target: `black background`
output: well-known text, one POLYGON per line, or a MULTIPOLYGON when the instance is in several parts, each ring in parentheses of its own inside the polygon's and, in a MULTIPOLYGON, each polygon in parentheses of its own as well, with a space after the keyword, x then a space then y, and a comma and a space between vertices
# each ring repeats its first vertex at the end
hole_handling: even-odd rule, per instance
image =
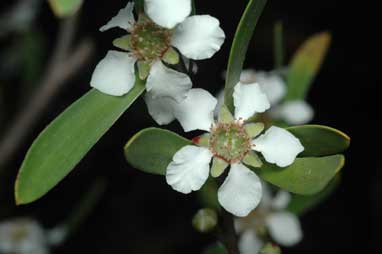
MULTIPOLYGON (((377 56, 379 50, 376 38, 380 32, 374 6, 363 5, 357 1, 294 1, 270 0, 259 22, 248 53, 246 67, 269 70, 273 67, 272 44, 272 32, 274 21, 281 20, 284 24, 288 59, 303 41, 314 33, 327 30, 333 34, 333 45, 309 95, 309 101, 317 111, 314 122, 335 127, 344 131, 352 138, 351 148, 346 152, 347 160, 340 187, 327 201, 302 217, 304 241, 284 253, 343 253, 356 250, 360 253, 376 252, 379 247, 382 182, 380 167, 380 94, 377 89, 377 79, 380 75, 380 62, 377 56)), ((64 219, 98 175, 106 177, 109 183, 105 194, 93 213, 63 247, 57 249, 54 253, 149 253, 200 253, 203 248, 214 239, 214 235, 201 235, 192 230, 190 221, 198 206, 193 195, 183 195, 171 190, 163 177, 145 174, 131 168, 124 160, 122 147, 129 138, 140 129, 155 125, 146 112, 146 107, 141 99, 120 119, 67 178, 45 197, 31 205, 18 208, 13 207, 12 186, 18 168, 29 145, 44 126, 75 100, 89 89, 88 84, 93 68, 111 47, 111 42, 119 33, 115 31, 101 33, 97 30, 127 2, 121 0, 109 1, 93 1, 84 3, 78 37, 89 37, 95 40, 97 49, 92 61, 58 96, 49 106, 25 144, 11 163, 7 167, 7 174, 1 179, 2 187, 8 189, 1 196, 1 209, 11 204, 11 215, 30 215, 36 217, 48 228, 64 219)), ((200 72, 195 78, 194 87, 204 87, 214 93, 223 83, 221 73, 225 69, 231 41, 246 1, 204 1, 196 0, 197 12, 201 14, 209 14, 218 18, 227 36, 224 46, 212 59, 198 62, 200 72)), ((57 22, 46 5, 38 21, 38 28, 48 36, 47 47, 53 47, 57 26, 57 22)), ((170 128, 180 132, 178 124, 171 124, 170 128)))

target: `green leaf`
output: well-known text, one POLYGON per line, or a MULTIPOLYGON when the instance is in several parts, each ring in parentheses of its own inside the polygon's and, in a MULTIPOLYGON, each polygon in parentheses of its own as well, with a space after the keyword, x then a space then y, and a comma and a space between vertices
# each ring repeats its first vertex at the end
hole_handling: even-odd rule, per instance
POLYGON ((283 25, 281 21, 279 21, 275 23, 274 28, 274 59, 275 69, 279 69, 283 67, 284 63, 284 46, 283 29, 283 25))
POLYGON ((180 136, 173 132, 157 128, 148 128, 139 132, 131 138, 125 146, 124 150, 127 161, 135 168, 145 172, 154 174, 165 175, 166 170, 168 165, 172 160, 174 154, 183 147, 187 145, 192 145, 191 141, 180 136))
POLYGON ((246 55, 248 47, 258 20, 266 4, 267 0, 250 0, 242 17, 238 26, 233 42, 229 58, 226 77, 225 92, 225 104, 232 113, 234 109, 232 96, 235 85, 239 82, 241 73, 246 55))
POLYGON ((139 13, 144 11, 144 0, 134 0, 135 7, 135 11, 136 11, 138 15, 139 13))
POLYGON ((331 41, 331 37, 330 33, 326 32, 322 32, 313 36, 306 41, 297 51, 291 61, 287 75, 287 81, 288 91, 285 97, 285 100, 304 100, 314 79, 318 72, 323 62, 325 56, 327 52, 331 41))
POLYGON ((192 5, 192 8, 191 15, 196 15, 196 7, 195 0, 193 0, 191 1, 192 5))
POLYGON ((350 138, 344 133, 340 131, 330 127, 318 125, 304 125, 300 126, 290 127, 286 129, 290 132, 300 140, 305 149, 298 157, 314 157, 331 155, 340 153, 344 151, 349 147, 350 143, 350 138))
POLYGON ((314 195, 308 196, 293 194, 291 200, 288 205, 286 209, 289 211, 298 215, 302 215, 303 214, 328 198, 334 191, 336 189, 340 182, 340 175, 337 175, 328 185, 324 190, 314 195))
POLYGON ((284 168, 277 167, 276 165, 265 163, 263 167, 259 169, 253 168, 254 171, 262 178, 266 181, 290 192, 303 195, 312 195, 317 193, 324 189, 331 180, 340 170, 344 165, 345 160, 343 155, 334 155, 332 156, 322 157, 316 158, 312 157, 302 158, 297 158, 293 164, 284 168))
POLYGON ((212 244, 206 248, 203 252, 203 254, 227 254, 229 253, 226 248, 221 242, 217 242, 217 243, 212 244))
POLYGON ((61 17, 71 16, 72 15, 76 13, 80 8, 83 3, 83 0, 48 0, 51 7, 56 16, 61 17))
POLYGON ((135 86, 127 95, 119 97, 106 95, 94 89, 90 91, 74 103, 60 115, 49 125, 44 130, 33 143, 26 156, 23 162, 17 178, 15 189, 16 201, 19 204, 26 204, 34 201, 40 198, 50 190, 65 177, 97 142, 103 135, 132 104, 143 92, 145 88, 143 82, 138 79, 135 86))

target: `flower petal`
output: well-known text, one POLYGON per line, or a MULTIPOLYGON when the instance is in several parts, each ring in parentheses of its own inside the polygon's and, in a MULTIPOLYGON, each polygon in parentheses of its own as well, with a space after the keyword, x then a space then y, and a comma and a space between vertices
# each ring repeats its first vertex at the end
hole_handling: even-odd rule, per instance
POLYGON ((294 101, 289 101, 284 103, 275 109, 270 112, 272 117, 273 117, 284 120, 285 121, 289 124, 293 125, 297 125, 304 124, 310 122, 313 118, 314 114, 314 110, 313 109, 309 104, 302 100, 298 100, 294 101))
POLYGON ((134 8, 134 2, 128 2, 126 7, 120 10, 116 16, 111 19, 108 23, 100 28, 100 31, 103 32, 107 30, 115 27, 119 27, 126 30, 130 33, 132 31, 135 24, 135 20, 133 12, 134 8))
POLYGON ((291 199, 291 194, 288 192, 283 190, 279 190, 276 194, 272 201, 272 208, 274 209, 281 210, 287 208, 288 205, 291 199))
POLYGON ((298 217, 291 213, 287 212, 277 212, 269 214, 266 219, 266 224, 268 228, 270 234, 275 241, 280 244, 284 246, 291 246, 296 244, 301 240, 303 235, 300 223, 298 217))
POLYGON ((174 104, 176 104, 176 102, 172 99, 168 97, 161 97, 153 98, 150 92, 148 92, 145 96, 145 101, 147 105, 149 114, 150 114, 155 121, 160 125, 164 125, 168 124, 174 120, 175 120, 174 112, 174 104))
POLYGON ((207 91, 203 89, 191 89, 187 94, 186 99, 179 103, 174 105, 174 114, 182 126, 185 132, 199 129, 209 131, 214 121, 213 113, 217 103, 217 100, 207 91))
POLYGON ((265 94, 257 83, 245 84, 240 82, 235 86, 233 96, 234 100, 235 112, 235 118, 245 120, 252 116, 256 113, 264 112, 266 110, 270 108, 270 104, 265 94))
POLYGON ((287 91, 286 89, 286 85, 283 79, 279 75, 274 72, 266 73, 268 72, 262 72, 260 71, 255 73, 255 82, 256 82, 260 85, 262 90, 267 96, 271 105, 274 105, 278 103, 285 95, 287 91))
POLYGON ((176 71, 165 66, 161 61, 156 61, 151 67, 150 73, 147 79, 146 86, 147 91, 151 93, 153 98, 162 97, 170 97, 179 102, 185 99, 187 92, 191 89, 192 85, 192 81, 186 74, 176 71))
POLYGON ((271 208, 273 199, 272 196, 272 191, 269 185, 264 181, 262 181, 262 196, 260 204, 260 207, 264 209, 264 210, 268 210, 271 208))
POLYGON ((171 29, 181 22, 185 20, 186 17, 190 15, 192 9, 191 4, 191 0, 145 0, 145 13, 157 24, 163 27, 171 29))
POLYGON ((44 254, 48 253, 48 247, 44 231, 40 224, 34 220, 27 218, 18 218, 10 220, 0 223, 0 253, 29 253, 44 254))
POLYGON ((182 54, 189 58, 196 60, 207 59, 213 56, 216 52, 220 50, 222 44, 223 44, 225 37, 224 31, 220 27, 220 22, 215 18, 211 16, 207 15, 197 15, 188 17, 184 22, 177 26, 171 42, 173 46, 177 47, 182 54))
POLYGON ((258 176, 254 172, 250 170, 242 164, 238 163, 232 165, 229 173, 224 182, 218 191, 218 199, 220 204, 228 211, 233 214, 237 216, 243 217, 248 215, 253 209, 257 207, 261 199, 262 193, 262 188, 260 180, 258 176))
POLYGON ((262 153, 266 161, 270 163, 274 163, 280 167, 285 167, 291 165, 294 161, 298 154, 304 150, 304 148, 299 140, 289 132, 286 130, 278 127, 272 126, 262 135, 256 139, 252 142, 254 146, 252 149, 262 153))
POLYGON ((134 65, 136 61, 134 57, 129 54, 111 50, 107 53, 106 57, 99 62, 94 71, 90 83, 91 86, 104 93, 115 96, 120 96, 125 94, 129 92, 135 83, 134 65))
POLYGON ((258 254, 261 249, 262 248, 264 243, 263 244, 262 240, 257 237, 255 230, 247 230, 240 236, 238 244, 240 254, 258 254))
POLYGON ((173 160, 167 167, 166 178, 167 183, 172 186, 173 189, 182 193, 187 194, 193 191, 199 190, 208 178, 209 174, 209 165, 212 157, 212 153, 207 148, 188 145, 181 149, 174 155, 173 160))
POLYGON ((221 90, 215 95, 217 99, 217 104, 214 111, 214 118, 217 119, 218 119, 219 115, 224 104, 224 98, 225 94, 224 93, 224 89, 221 90))
POLYGON ((256 81, 255 75, 256 77, 256 71, 252 69, 244 69, 246 70, 242 70, 240 77, 240 82, 243 83, 249 84, 250 83, 255 83, 256 81))

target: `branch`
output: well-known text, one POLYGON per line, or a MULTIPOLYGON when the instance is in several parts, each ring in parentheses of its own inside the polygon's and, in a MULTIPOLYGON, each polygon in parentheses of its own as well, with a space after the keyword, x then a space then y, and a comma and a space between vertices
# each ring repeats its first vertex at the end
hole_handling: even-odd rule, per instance
POLYGON ((92 43, 88 40, 83 40, 75 50, 74 48, 73 54, 69 54, 76 29, 77 19, 77 15, 63 21, 61 26, 54 52, 55 52, 50 60, 45 73, 41 80, 41 84, 35 93, 21 112, 16 116, 9 129, 5 134, 0 144, 0 168, 8 162, 23 143, 23 141, 36 124, 47 106, 58 92, 68 80, 74 76, 84 65, 90 57, 94 47, 92 43))

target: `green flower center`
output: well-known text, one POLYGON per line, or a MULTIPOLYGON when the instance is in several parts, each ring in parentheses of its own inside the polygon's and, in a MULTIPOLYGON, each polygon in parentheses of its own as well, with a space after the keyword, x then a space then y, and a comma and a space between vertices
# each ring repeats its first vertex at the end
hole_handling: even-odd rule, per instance
POLYGON ((167 29, 161 27, 149 20, 145 20, 136 24, 132 32, 131 43, 131 47, 136 56, 140 60, 151 61, 162 57, 170 47, 170 43, 171 31, 167 29))
POLYGON ((209 147, 213 154, 217 157, 231 164, 241 161, 251 150, 251 139, 244 127, 243 124, 236 122, 232 122, 230 123, 219 123, 211 129, 211 135, 209 141, 209 147))

